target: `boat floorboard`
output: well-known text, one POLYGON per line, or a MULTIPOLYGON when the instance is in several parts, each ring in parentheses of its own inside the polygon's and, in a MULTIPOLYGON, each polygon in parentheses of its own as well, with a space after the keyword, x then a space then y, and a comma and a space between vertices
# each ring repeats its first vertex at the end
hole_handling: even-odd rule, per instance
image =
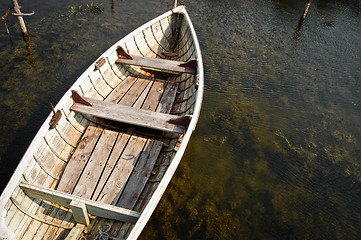
MULTIPOLYGON (((136 127, 130 125, 122 129, 110 129, 92 122, 86 130, 75 151, 64 170, 56 190, 86 198, 99 201, 108 204, 112 204, 131 209, 134 207, 143 189, 151 174, 153 168, 163 146, 162 139, 147 136, 136 131, 136 127)), ((137 77, 128 77, 106 97, 106 101, 147 110, 165 113, 169 113, 175 98, 178 84, 166 81, 157 81, 153 79, 149 79, 137 77)))

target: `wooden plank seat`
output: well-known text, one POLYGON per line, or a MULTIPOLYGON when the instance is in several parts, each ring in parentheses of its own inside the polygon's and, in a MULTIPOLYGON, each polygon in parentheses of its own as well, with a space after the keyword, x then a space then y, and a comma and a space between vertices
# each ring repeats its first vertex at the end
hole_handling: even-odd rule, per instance
POLYGON ((20 183, 20 187, 29 197, 43 200, 47 201, 63 206, 63 207, 71 209, 73 214, 76 221, 82 224, 89 225, 89 218, 88 213, 92 215, 114 220, 122 221, 124 222, 135 223, 139 217, 141 213, 135 211, 99 202, 76 196, 52 189, 50 189, 23 182, 24 183, 20 183))
POLYGON ((77 112, 90 115, 101 118, 110 120, 139 126, 154 129, 168 132, 183 133, 186 127, 189 123, 189 116, 180 116, 156 112, 150 111, 148 110, 138 109, 124 105, 101 101, 94 99, 90 98, 82 97, 75 91, 73 91, 73 95, 74 103, 71 108, 71 110, 77 112))
POLYGON ((196 60, 191 60, 187 62, 178 61, 165 59, 157 58, 146 57, 138 55, 131 55, 125 52, 125 50, 119 46, 117 50, 118 56, 119 58, 115 61, 116 63, 132 65, 150 68, 158 69, 162 70, 175 72, 182 73, 196 74, 196 70, 197 62, 196 60))

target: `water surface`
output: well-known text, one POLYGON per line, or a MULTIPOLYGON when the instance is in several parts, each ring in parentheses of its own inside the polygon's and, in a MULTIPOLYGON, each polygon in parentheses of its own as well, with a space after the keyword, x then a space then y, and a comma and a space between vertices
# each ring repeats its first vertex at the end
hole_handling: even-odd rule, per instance
MULTIPOLYGON (((205 70, 205 97, 200 120, 184 158, 163 198, 142 234, 141 239, 357 239, 361 234, 361 160, 361 66, 361 48, 360 41, 361 23, 359 2, 355 0, 312 1, 310 10, 302 26, 297 26, 305 7, 304 1, 288 0, 210 0, 190 1, 184 0, 197 32, 202 50, 205 70)), ((12 36, 12 46, 4 29, 0 27, 0 139, 1 183, 3 189, 22 155, 50 110, 50 102, 56 103, 82 72, 103 52, 116 41, 140 25, 171 8, 173 1, 147 1, 141 0, 103 1, 104 12, 97 14, 85 13, 75 16, 66 16, 73 4, 90 5, 91 1, 46 1, 34 0, 21 2, 23 12, 36 11, 35 16, 25 18, 30 36, 30 46, 24 45, 15 17, 7 20, 12 36)), ((7 3, 2 2, 0 8, 6 11, 7 3)))

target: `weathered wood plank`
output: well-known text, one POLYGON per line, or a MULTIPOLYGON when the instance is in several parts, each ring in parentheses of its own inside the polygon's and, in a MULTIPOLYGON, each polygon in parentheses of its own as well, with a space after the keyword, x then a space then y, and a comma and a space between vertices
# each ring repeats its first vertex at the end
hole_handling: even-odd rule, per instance
POLYGON ((48 136, 44 136, 44 141, 46 142, 47 146, 54 155, 60 160, 64 162, 68 162, 67 161, 71 152, 73 148, 71 147, 62 140, 61 137, 55 134, 48 136))
POLYGON ((100 101, 94 99, 84 98, 94 106, 87 106, 82 104, 76 103, 72 106, 72 110, 78 112, 95 116, 101 118, 125 123, 144 127, 159 130, 179 133, 183 133, 184 129, 184 126, 177 125, 167 122, 173 120, 177 120, 183 117, 179 116, 153 112, 146 110, 139 109, 135 109, 127 106, 100 101))
POLYGON ((86 165, 80 178, 73 192, 74 195, 90 199, 92 196, 94 190, 106 164, 118 134, 119 133, 109 130, 105 129, 99 139, 97 145, 92 154, 86 165))
POLYGON ((118 161, 113 170, 106 184, 102 190, 98 198, 98 201, 109 204, 111 204, 117 195, 121 190, 124 186, 132 171, 136 162, 140 156, 141 152, 142 152, 143 148, 147 141, 147 139, 139 137, 132 136, 118 161))
MULTIPOLYGON (((73 215, 70 210, 63 207, 59 205, 57 205, 56 209, 55 207, 53 208, 55 213, 56 213, 52 221, 66 226, 73 227, 74 227, 74 220, 73 215)), ((44 226, 45 230, 43 234, 42 235, 44 236, 43 239, 50 239, 54 237, 52 236, 59 236, 63 233, 64 229, 51 226, 47 225, 49 226, 44 226)), ((60 237, 58 238, 61 239, 60 237)))
MULTIPOLYGON (((9 206, 9 207, 7 210, 6 208, 7 212, 5 219, 5 222, 6 226, 10 226, 9 225, 16 214, 17 214, 18 210, 14 204, 13 204, 11 200, 8 200, 9 206)), ((16 187, 13 192, 11 197, 14 198, 16 198, 19 194, 20 190, 21 192, 20 188, 16 187)))
POLYGON ((63 107, 62 111, 63 109, 63 114, 64 116, 75 129, 81 133, 83 133, 86 129, 86 128, 89 124, 89 122, 80 114, 74 112, 70 110, 70 106, 71 107, 73 103, 72 99, 71 98, 71 103, 68 108, 68 109, 65 110, 63 107))
POLYGON ((114 51, 108 55, 107 58, 108 62, 110 63, 114 63, 115 61, 118 57, 116 51, 114 51))
POLYGON ((94 71, 89 74, 89 78, 95 90, 104 98, 112 91, 112 89, 104 79, 100 72, 101 71, 94 71))
POLYGON ((171 17, 168 18, 166 19, 167 18, 162 19, 159 21, 159 25, 161 28, 163 35, 161 37, 161 43, 166 44, 167 44, 168 49, 169 47, 170 49, 171 45, 172 27, 169 27, 169 26, 171 19, 170 19, 171 17))
MULTIPOLYGON (((35 201, 30 200, 28 196, 26 196, 21 190, 17 196, 13 195, 13 200, 16 201, 17 205, 22 210, 17 210, 15 216, 11 220, 8 226, 13 226, 18 239, 21 238, 28 225, 32 222, 32 218, 26 215, 28 214, 33 215, 37 213, 41 207, 39 200, 35 201), (23 215, 25 211, 27 214, 23 215)), ((30 174, 33 178, 33 182, 46 186, 51 187, 54 183, 54 179, 50 177, 42 170, 38 164, 31 165, 34 167, 30 174)), ((59 167, 58 165, 54 164, 53 168, 59 167)))
POLYGON ((146 43, 143 34, 143 32, 147 30, 142 30, 144 31, 140 32, 133 37, 134 40, 136 44, 138 49, 140 52, 142 56, 153 57, 154 57, 154 54, 146 43))
POLYGON ((183 73, 196 74, 196 69, 191 67, 184 67, 180 65, 187 63, 178 61, 164 59, 158 58, 153 58, 145 57, 137 55, 131 55, 132 59, 121 58, 117 58, 116 63, 132 65, 146 67, 153 68, 170 71, 178 72, 183 73))
POLYGON ((142 93, 138 98, 134 104, 132 104, 132 107, 138 109, 140 109, 143 105, 145 101, 149 95, 151 87, 152 87, 152 85, 150 82, 146 87, 142 93))
POLYGON ((82 90, 81 91, 85 96, 95 98, 100 100, 105 99, 100 95, 98 94, 96 90, 95 90, 93 85, 89 77, 85 77, 80 86, 78 87, 82 90))
POLYGON ((132 133, 134 129, 132 129, 126 134, 120 134, 117 139, 112 152, 105 166, 102 174, 97 185, 92 198, 93 200, 97 200, 99 196, 99 195, 108 179, 116 164, 125 147, 131 136, 130 134, 132 133))
MULTIPOLYGON (((29 214, 36 216, 40 219, 47 218, 51 221, 53 220, 50 216, 50 220, 45 214, 44 216, 44 212, 50 212, 48 211, 54 207, 39 201, 41 200, 35 200, 33 201, 27 198, 29 197, 24 197, 25 201, 21 202, 21 207, 29 214)), ((39 228, 40 222, 31 218, 24 218, 22 222, 18 223, 22 231, 19 232, 19 239, 33 239, 34 233, 40 234, 39 228)), ((37 184, 52 188, 56 182, 52 178, 48 176, 48 179, 41 177, 45 174, 42 170, 33 172, 31 170, 32 174, 27 175, 27 179, 32 182, 37 182, 37 184), (29 176, 34 175, 31 177, 29 176)), ((54 162, 50 166, 49 161, 50 163, 52 158, 48 157, 42 161, 42 165, 44 166, 48 165, 48 172, 52 173, 57 173, 61 172, 64 162, 58 161, 58 163, 54 162)), ((31 164, 30 169, 35 169, 34 167, 38 166, 37 164, 35 165, 31 164)), ((45 141, 47 144, 52 141, 52 135, 50 135, 49 142, 45 141)), ((44 152, 40 154, 44 155, 44 152)), ((46 223, 41 225, 47 225, 46 223)), ((50 174, 55 175, 57 174, 50 174)))
MULTIPOLYGON (((152 32, 152 28, 150 27, 143 31, 143 36, 144 40, 148 47, 149 48, 153 50, 154 54, 157 54, 161 56, 157 51, 159 51, 159 46, 157 42, 155 40, 152 32)), ((154 57, 156 57, 155 55, 154 57)))
POLYGON ((132 209, 136 203, 147 181, 150 176, 155 163, 163 145, 163 143, 159 141, 153 140, 143 152, 136 165, 125 188, 122 193, 116 205, 125 208, 132 209))
POLYGON ((169 113, 170 112, 176 96, 178 87, 178 83, 169 82, 166 87, 166 89, 165 89, 161 100, 157 108, 157 112, 165 113, 169 113))
MULTIPOLYGON (((36 216, 33 211, 37 211, 42 207, 39 207, 39 201, 36 202, 36 204, 27 196, 22 192, 23 198, 22 203, 18 202, 17 205, 22 209, 25 214, 26 215, 22 218, 17 220, 14 220, 14 222, 18 227, 16 231, 17 239, 21 239, 21 237, 25 232, 29 225, 33 219, 34 218, 30 217, 31 215, 36 216)), ((14 199, 14 202, 16 202, 16 199, 14 199)))
POLYGON ((16 196, 12 196, 11 201, 16 207, 16 213, 12 219, 8 226, 16 235, 16 239, 21 239, 21 237, 26 229, 27 229, 28 223, 32 221, 32 219, 29 215, 33 215, 34 211, 38 211, 41 200, 32 201, 23 191, 21 191, 19 186, 18 185, 19 192, 16 196))
POLYGON ((34 170, 34 168, 40 168, 39 166, 35 167, 37 165, 38 165, 34 158, 33 158, 29 161, 28 165, 23 174, 29 182, 34 182, 38 173, 37 172, 38 169, 34 170))
MULTIPOLYGON (((113 63, 110 65, 112 70, 117 77, 122 80, 124 80, 128 75, 129 77, 129 74, 126 69, 124 65, 116 64, 114 59, 114 61, 113 61, 109 59, 109 62, 113 63)), ((117 59, 117 56, 115 52, 116 57, 117 59)))
MULTIPOLYGON (((31 199, 22 191, 21 191, 29 206, 25 211, 30 215, 38 217, 39 219, 43 219, 44 213, 46 213, 50 211, 53 207, 53 206, 43 202, 37 199, 31 199)), ((57 181, 52 179, 49 177, 42 185, 39 181, 37 184, 41 184, 43 187, 52 188, 54 187, 57 182, 57 181)), ((28 226, 28 229, 32 227, 32 223, 35 222, 32 218, 27 221, 20 223, 21 228, 24 230, 26 229, 26 226, 28 226)), ((24 201, 21 205, 23 206, 21 207, 25 207, 27 206, 24 201)), ((59 166, 54 165, 54 168, 59 167, 59 166)), ((62 169, 58 169, 59 171, 62 169)), ((52 218, 50 218, 51 222, 52 218)))
POLYGON ((107 61, 99 70, 102 76, 109 86, 110 86, 114 89, 121 81, 121 79, 116 75, 115 74, 111 68, 111 67, 107 61))
POLYGON ((79 223, 73 228, 72 229, 69 233, 65 239, 66 240, 72 240, 79 239, 81 235, 81 234, 85 228, 85 225, 79 223))
POLYGON ((150 80, 141 78, 137 78, 135 82, 131 88, 125 94, 123 98, 119 101, 117 102, 120 103, 122 105, 131 106, 135 103, 144 90, 150 82, 150 80))
POLYGON ((107 96, 106 101, 109 102, 118 103, 124 96, 126 94, 136 81, 136 78, 134 77, 128 77, 119 85, 107 96))
POLYGON ((147 98, 142 107, 143 110, 148 110, 152 112, 156 109, 157 106, 164 91, 164 89, 167 83, 164 81, 154 81, 153 85, 149 92, 149 94, 147 98))
POLYGON ((169 44, 168 40, 164 36, 163 30, 161 25, 160 22, 158 22, 151 26, 152 32, 153 35, 156 42, 160 45, 163 50, 168 50, 169 48, 169 44))
POLYGON ((56 130, 60 135, 63 140, 68 144, 72 146, 75 146, 79 139, 82 133, 74 129, 74 128, 65 118, 65 116, 64 115, 56 128, 56 130))
MULTIPOLYGON (((40 233, 37 235, 41 235, 41 229, 38 228, 44 223, 42 223, 39 221, 33 220, 26 230, 24 234, 24 235, 20 238, 24 240, 29 239, 33 239, 35 235, 36 235, 38 231, 40 233)), ((44 208, 40 207, 39 206, 40 213, 43 212, 44 208)), ((40 218, 43 217, 42 215, 40 218)))
POLYGON ((59 190, 67 193, 71 193, 74 189, 75 185, 79 178, 93 150, 93 149, 97 142, 99 137, 103 130, 103 129, 93 125, 90 125, 81 140, 75 152, 69 161, 68 164, 63 173, 57 188, 59 190))
POLYGON ((76 200, 72 200, 70 203, 70 207, 72 211, 74 219, 77 223, 83 224, 85 225, 89 225, 90 222, 89 217, 85 203, 76 200))
POLYGON ((39 165, 45 173, 52 177, 54 179, 59 179, 59 176, 61 172, 61 170, 64 164, 64 162, 59 159, 50 149, 49 147, 46 147, 42 153, 40 155, 36 156, 34 154, 34 157, 39 165))
POLYGON ((90 214, 97 216, 115 220, 128 222, 135 223, 138 218, 141 215, 137 212, 122 208, 94 201, 72 195, 55 190, 41 187, 26 183, 21 183, 20 186, 25 192, 28 195, 33 198, 41 199, 55 203, 63 206, 67 208, 71 208, 71 202, 75 200, 76 201, 81 202, 85 204, 87 209, 90 214))
MULTIPOLYGON (((61 220, 57 219, 58 215, 57 213, 59 208, 59 206, 54 204, 43 201, 42 200, 41 205, 41 206, 38 211, 38 216, 39 220, 41 219, 42 221, 34 220, 29 226, 22 239, 26 240, 29 239, 50 239, 46 237, 44 237, 47 231, 52 228, 53 229, 59 229, 59 228, 63 230, 67 228, 71 228, 73 224, 63 224, 61 220), (46 223, 44 222, 43 221, 46 221, 46 223)), ((57 235, 52 234, 50 238, 57 238, 57 235)), ((34 199, 34 201, 40 200, 38 199, 34 199)))

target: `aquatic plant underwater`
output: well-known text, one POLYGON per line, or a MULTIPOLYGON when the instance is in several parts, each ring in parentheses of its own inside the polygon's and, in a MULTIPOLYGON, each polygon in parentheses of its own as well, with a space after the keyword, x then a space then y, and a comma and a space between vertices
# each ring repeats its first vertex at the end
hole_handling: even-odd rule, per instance
MULTIPOLYGON (((298 20, 304 9, 304 4, 289 0, 271 1, 186 1, 200 41, 205 65, 206 85, 204 102, 198 126, 184 157, 164 196, 140 239, 356 239, 360 236, 361 208, 359 198, 361 191, 360 143, 361 139, 360 69, 359 26, 359 17, 348 2, 314 1, 298 39, 293 39, 298 20)), ((97 6, 102 14, 85 14, 86 5, 71 7, 74 2, 58 3, 57 10, 43 17, 38 11, 28 25, 34 65, 30 64, 29 51, 25 48, 20 35, 15 36, 16 22, 7 22, 13 35, 14 46, 10 44, 6 34, 0 35, 0 66, 1 70, 0 93, 0 153, 2 164, 8 165, 1 176, 9 176, 37 130, 51 110, 50 102, 55 103, 89 64, 114 42, 144 22, 163 12, 166 1, 152 3, 152 11, 145 11, 150 1, 120 1, 113 9, 109 1, 97 6), (74 11, 76 17, 60 17, 74 11)))

